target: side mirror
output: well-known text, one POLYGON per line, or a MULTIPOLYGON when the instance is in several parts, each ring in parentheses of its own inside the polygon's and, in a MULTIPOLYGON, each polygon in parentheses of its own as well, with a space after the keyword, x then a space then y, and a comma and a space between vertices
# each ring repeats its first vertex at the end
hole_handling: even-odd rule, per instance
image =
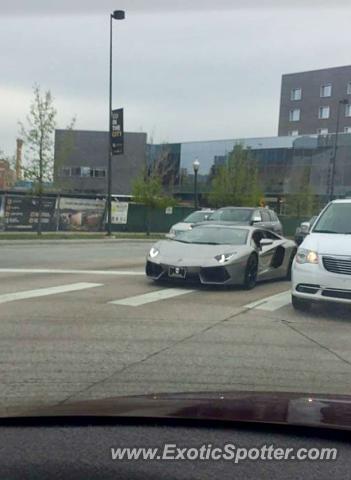
POLYGON ((311 226, 310 222, 302 222, 301 225, 301 229, 302 231, 308 233, 311 227, 311 226))
POLYGON ((264 238, 262 240, 261 238, 260 245, 262 247, 269 246, 273 244, 273 240, 272 239, 264 238))

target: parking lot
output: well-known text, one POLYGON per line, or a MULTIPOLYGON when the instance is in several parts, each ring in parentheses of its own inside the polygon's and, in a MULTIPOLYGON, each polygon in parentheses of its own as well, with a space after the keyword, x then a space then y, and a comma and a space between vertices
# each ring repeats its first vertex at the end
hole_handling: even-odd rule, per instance
POLYGON ((344 307, 315 307, 309 314, 295 313, 290 304, 289 281, 278 281, 260 284, 252 291, 235 288, 176 287, 154 284, 144 276, 144 258, 152 243, 137 241, 66 241, 1 243, 0 248, 0 353, 1 370, 0 399, 2 411, 10 412, 13 407, 25 407, 112 396, 164 392, 249 390, 314 392, 319 393, 349 393, 351 385, 351 352, 348 345, 351 332, 351 309, 344 307))

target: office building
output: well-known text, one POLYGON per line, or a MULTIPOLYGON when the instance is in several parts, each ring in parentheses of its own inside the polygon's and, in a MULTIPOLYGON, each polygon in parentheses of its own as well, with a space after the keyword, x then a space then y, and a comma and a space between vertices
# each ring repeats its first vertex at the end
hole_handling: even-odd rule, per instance
POLYGON ((340 111, 340 121, 338 131, 342 133, 351 133, 351 66, 345 66, 282 75, 278 136, 285 136, 312 135, 314 134, 325 135, 336 132, 338 107, 340 111))

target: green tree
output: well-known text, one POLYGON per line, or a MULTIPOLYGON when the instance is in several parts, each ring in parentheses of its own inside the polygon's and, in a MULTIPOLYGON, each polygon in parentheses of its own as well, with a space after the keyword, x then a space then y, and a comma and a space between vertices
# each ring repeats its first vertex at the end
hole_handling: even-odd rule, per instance
POLYGON ((262 195, 259 179, 257 163, 249 149, 244 149, 242 145, 238 144, 228 156, 228 160, 226 164, 217 168, 213 174, 212 187, 208 198, 210 205, 217 207, 230 205, 239 206, 256 206, 259 202, 262 195))
POLYGON ((295 193, 290 195, 287 200, 286 213, 289 215, 300 217, 311 217, 319 208, 318 198, 316 196, 310 184, 310 180, 311 168, 306 166, 301 172, 296 179, 295 186, 295 193))
POLYGON ((56 122, 56 110, 53 105, 53 99, 50 90, 42 93, 39 86, 35 85, 33 91, 34 97, 30 106, 29 114, 27 115, 25 123, 20 122, 20 132, 25 144, 26 154, 25 158, 26 163, 23 169, 24 177, 34 182, 34 192, 39 196, 38 207, 38 226, 37 231, 39 236, 41 232, 42 200, 44 182, 52 180, 53 172, 53 138, 56 122))
POLYGON ((140 176, 133 182, 132 189, 132 193, 135 202, 143 204, 146 206, 146 232, 149 236, 151 229, 151 217, 154 210, 160 208, 165 208, 169 206, 174 206, 176 203, 174 199, 165 195, 163 191, 161 176, 154 172, 149 175, 146 171, 144 174, 140 176))

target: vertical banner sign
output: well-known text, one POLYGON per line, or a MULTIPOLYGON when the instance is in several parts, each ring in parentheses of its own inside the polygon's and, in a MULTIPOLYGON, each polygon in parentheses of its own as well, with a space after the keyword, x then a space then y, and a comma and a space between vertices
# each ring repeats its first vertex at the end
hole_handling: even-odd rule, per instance
POLYGON ((123 117, 123 108, 112 110, 112 114, 111 137, 111 147, 113 155, 122 155, 124 152, 124 140, 123 117))

